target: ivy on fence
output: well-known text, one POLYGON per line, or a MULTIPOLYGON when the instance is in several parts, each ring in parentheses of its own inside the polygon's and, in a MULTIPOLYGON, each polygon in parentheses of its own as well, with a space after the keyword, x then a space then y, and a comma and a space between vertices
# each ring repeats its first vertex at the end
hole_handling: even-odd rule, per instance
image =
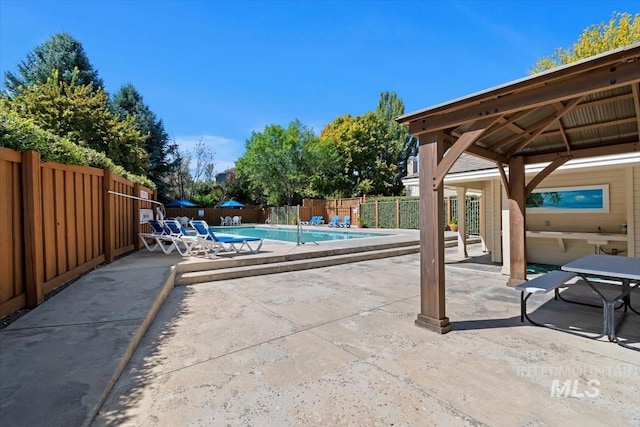
POLYGON ((419 200, 414 199, 412 200, 399 200, 400 224, 400 228, 405 229, 419 229, 419 200))
MULTIPOLYGON (((352 224, 359 218, 368 227, 377 228, 419 229, 419 198, 386 198, 366 201, 359 205, 358 218, 352 218, 352 224)), ((466 228, 468 234, 475 235, 480 234, 480 202, 478 196, 466 196, 466 228)), ((270 207, 270 220, 272 224, 290 224, 292 219, 296 216, 297 210, 296 206, 270 207)), ((451 218, 458 218, 458 205, 455 197, 451 197, 445 200, 443 223, 446 227, 451 218)))
POLYGON ((270 207, 270 214, 269 216, 271 224, 290 224, 292 220, 297 217, 297 206, 280 206, 278 207, 270 207))
POLYGON ((360 205, 360 211, 359 216, 367 227, 375 227, 376 221, 375 207, 375 203, 364 203, 360 205))
MULTIPOLYGON (((368 201, 360 205, 360 216, 369 227, 388 228, 419 229, 419 199, 415 198, 406 198, 408 199, 382 200, 368 201)), ((479 234, 480 204, 479 200, 477 196, 467 196, 466 205, 467 233, 476 235, 479 234)), ((444 224, 448 224, 450 219, 458 217, 457 202, 456 197, 452 197, 445 201, 444 224)))
POLYGON ((397 201, 385 201, 383 202, 378 202, 378 214, 378 228, 397 228, 397 201))

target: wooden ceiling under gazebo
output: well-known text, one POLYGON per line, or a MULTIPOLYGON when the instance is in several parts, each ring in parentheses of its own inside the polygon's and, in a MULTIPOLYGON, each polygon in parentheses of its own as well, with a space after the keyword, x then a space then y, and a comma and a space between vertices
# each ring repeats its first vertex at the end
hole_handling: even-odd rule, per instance
POLYGON ((526 199, 542 180, 568 160, 640 151, 639 135, 640 123, 640 44, 635 44, 433 107, 404 115, 395 120, 409 127, 409 133, 419 138, 420 174, 421 310, 416 321, 417 325, 442 333, 452 329, 445 308, 443 179, 463 152, 496 162, 507 195, 509 212, 510 272, 509 285, 526 281, 526 199), (549 164, 530 181, 526 183, 525 164, 549 164))

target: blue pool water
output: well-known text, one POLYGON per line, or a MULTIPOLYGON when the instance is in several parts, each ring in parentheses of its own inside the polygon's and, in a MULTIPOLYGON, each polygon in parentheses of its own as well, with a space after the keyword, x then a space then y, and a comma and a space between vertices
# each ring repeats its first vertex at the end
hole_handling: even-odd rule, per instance
MULTIPOLYGON (((248 236, 290 242, 297 242, 297 231, 294 229, 287 229, 271 227, 237 226, 239 227, 227 226, 222 227, 210 227, 213 232, 223 234, 228 234, 248 236)), ((375 233, 367 233, 353 232, 338 230, 330 230, 324 229, 316 231, 316 230, 303 229, 301 243, 322 241, 341 240, 360 238, 385 236, 389 234, 375 233)))

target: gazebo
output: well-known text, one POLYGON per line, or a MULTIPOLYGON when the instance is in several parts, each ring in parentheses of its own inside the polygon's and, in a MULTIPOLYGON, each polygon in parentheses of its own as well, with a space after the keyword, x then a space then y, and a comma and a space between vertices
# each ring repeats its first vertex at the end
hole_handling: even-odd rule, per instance
MULTIPOLYGON (((421 308, 415 324, 443 334, 452 329, 445 311, 443 180, 457 159, 465 152, 494 162, 500 173, 509 206, 508 224, 504 224, 503 232, 509 233, 509 250, 510 276, 507 284, 512 285, 526 281, 526 198, 548 176, 568 160, 640 151, 640 44, 634 44, 446 103, 401 116, 395 120, 409 127, 409 133, 419 138, 420 174, 421 308), (525 165, 547 164, 536 176, 526 182, 525 165)), ((640 217, 637 226, 630 220, 628 233, 633 235, 633 244, 637 245, 640 226, 640 217)), ((640 211, 640 195, 633 197, 634 212, 640 211)))

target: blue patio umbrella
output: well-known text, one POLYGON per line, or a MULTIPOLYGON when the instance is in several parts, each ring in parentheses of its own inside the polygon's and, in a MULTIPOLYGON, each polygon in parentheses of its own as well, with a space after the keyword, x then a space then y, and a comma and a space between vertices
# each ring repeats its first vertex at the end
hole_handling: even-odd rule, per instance
POLYGON ((178 199, 166 204, 165 207, 197 207, 198 205, 192 202, 185 199, 178 199))
POLYGON ((221 209, 222 208, 241 208, 245 205, 232 199, 220 204, 221 209))

